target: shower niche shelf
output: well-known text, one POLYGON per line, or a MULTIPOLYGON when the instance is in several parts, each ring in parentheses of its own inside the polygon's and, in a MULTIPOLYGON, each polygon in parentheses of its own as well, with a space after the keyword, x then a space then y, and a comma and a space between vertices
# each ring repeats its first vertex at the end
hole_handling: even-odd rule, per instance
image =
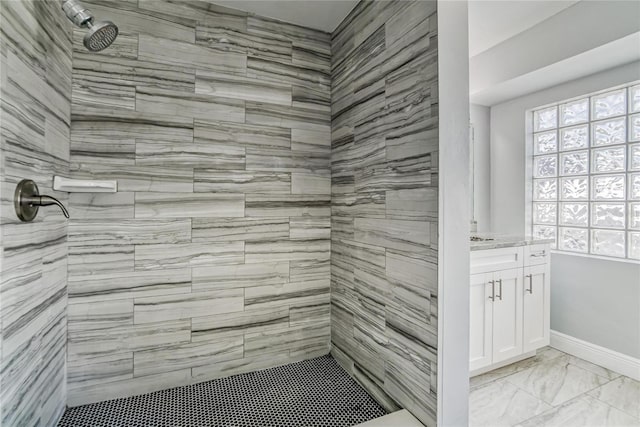
POLYGON ((59 176, 54 176, 53 183, 53 189, 57 191, 69 192, 92 193, 113 193, 117 192, 117 180, 92 180, 72 179, 59 176))

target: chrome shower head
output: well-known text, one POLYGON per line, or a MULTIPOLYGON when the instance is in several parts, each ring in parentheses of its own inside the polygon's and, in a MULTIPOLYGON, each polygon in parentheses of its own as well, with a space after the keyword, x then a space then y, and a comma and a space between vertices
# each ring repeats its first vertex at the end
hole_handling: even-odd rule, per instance
POLYGON ((108 47, 114 42, 118 35, 118 27, 113 23, 109 21, 104 21, 95 23, 91 22, 88 23, 89 32, 83 37, 83 44, 90 52, 98 52, 108 47))
POLYGON ((94 18, 90 10, 86 8, 76 0, 63 0, 62 8, 68 18, 76 25, 83 28, 88 28, 88 32, 85 36, 83 41, 86 48, 90 51, 95 52, 103 50, 112 44, 118 36, 118 27, 113 23, 109 21, 99 22, 94 22, 94 18))

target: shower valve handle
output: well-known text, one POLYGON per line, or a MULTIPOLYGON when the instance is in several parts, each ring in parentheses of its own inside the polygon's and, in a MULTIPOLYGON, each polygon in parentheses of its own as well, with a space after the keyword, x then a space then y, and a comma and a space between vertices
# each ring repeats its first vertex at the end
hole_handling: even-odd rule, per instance
POLYGON ((55 205, 59 207, 66 218, 69 218, 69 214, 67 210, 60 201, 53 197, 45 195, 40 195, 38 188, 34 181, 26 179, 19 182, 16 188, 14 196, 14 205, 16 213, 19 219, 24 222, 30 222, 36 217, 40 206, 48 206, 55 205))

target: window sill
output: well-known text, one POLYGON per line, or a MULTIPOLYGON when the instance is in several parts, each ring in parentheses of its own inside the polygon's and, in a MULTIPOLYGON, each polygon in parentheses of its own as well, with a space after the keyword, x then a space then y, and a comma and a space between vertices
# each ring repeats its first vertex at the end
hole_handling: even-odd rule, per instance
POLYGON ((619 262, 623 263, 640 265, 640 260, 627 259, 603 256, 591 254, 587 254, 574 252, 564 251, 554 249, 550 251, 553 254, 557 254, 573 256, 587 258, 603 260, 608 261, 619 262))

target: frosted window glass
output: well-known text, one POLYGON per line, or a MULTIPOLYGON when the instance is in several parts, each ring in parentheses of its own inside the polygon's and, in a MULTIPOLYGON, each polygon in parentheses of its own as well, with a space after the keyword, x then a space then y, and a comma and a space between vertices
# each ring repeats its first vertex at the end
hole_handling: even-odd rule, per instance
POLYGON ((557 158, 556 154, 551 156, 540 156, 534 157, 534 177, 552 177, 557 175, 557 158))
POLYGON ((561 150, 568 150, 579 149, 588 147, 588 125, 574 127, 561 129, 560 134, 560 140, 561 150))
POLYGON ((640 114, 636 114, 638 115, 631 116, 629 120, 630 121, 629 126, 629 137, 631 141, 635 141, 640 140, 640 114))
POLYGON ((592 97, 592 119, 599 119, 626 114, 626 88, 598 95, 592 97))
POLYGON ((630 203, 629 206, 629 228, 636 229, 640 230, 640 203, 630 203))
POLYGON ((591 224, 593 227, 612 228, 625 228, 625 203, 592 203, 591 224))
POLYGON ((607 173, 625 171, 626 159, 625 155, 626 151, 626 147, 622 146, 615 147, 592 150, 592 173, 607 173))
POLYGON ((592 140, 594 146, 599 146, 617 144, 626 142, 626 128, 625 124, 626 122, 625 118, 593 123, 592 126, 592 140))
POLYGON ((589 118, 589 104, 588 99, 581 99, 583 100, 574 101, 564 104, 560 106, 560 113, 561 117, 560 120, 561 126, 573 125, 574 124, 587 122, 589 118))
POLYGON ((552 131, 550 132, 539 133, 534 135, 534 144, 535 154, 544 154, 553 152, 557 151, 557 131, 552 131))
POLYGON ((561 200, 586 200, 589 198, 588 187, 588 177, 578 177, 574 178, 561 178, 561 200))
POLYGON ((593 197, 594 199, 621 200, 625 199, 625 175, 612 175, 610 176, 596 176, 592 177, 592 185, 593 197))
POLYGON ((580 151, 564 153, 561 154, 561 170, 560 175, 583 175, 588 173, 589 163, 589 154, 587 150, 583 151, 580 151))
POLYGON ((530 203, 533 236, 543 238, 556 237, 559 250, 603 255, 611 257, 640 259, 640 80, 631 85, 594 94, 588 94, 579 99, 566 100, 555 105, 533 110, 532 154, 526 169, 531 171, 532 199, 530 203))
POLYGON ((640 232, 629 232, 629 258, 636 259, 640 260, 640 232))
POLYGON ((588 226, 588 203, 560 203, 560 219, 559 221, 561 225, 578 226, 588 226))
POLYGON ((616 257, 625 257, 625 231, 604 230, 594 229, 591 232, 591 249, 592 253, 602 255, 616 257))
POLYGON ((638 86, 631 87, 630 90, 630 97, 629 104, 630 112, 640 112, 640 85, 636 85, 638 86))
POLYGON ((534 130, 537 131, 552 129, 557 127, 557 107, 553 107, 536 111, 534 113, 534 130))
POLYGON ((539 224, 556 224, 556 203, 539 203, 535 202, 534 205, 534 223, 539 224))
POLYGON ((554 243, 551 245, 554 249, 556 247, 555 240, 556 240, 556 227, 554 226, 538 225, 534 225, 532 231, 533 229, 533 237, 539 239, 553 239, 554 243))
POLYGON ((557 200, 557 179, 535 179, 534 182, 534 200, 540 200, 544 201, 549 200, 557 200))
POLYGON ((629 187, 630 185, 630 194, 629 198, 633 200, 640 200, 640 173, 632 173, 634 174, 630 174, 629 181, 630 179, 629 187))
POLYGON ((629 169, 632 170, 640 170, 640 144, 631 144, 630 147, 629 152, 630 150, 629 157, 629 169))
POLYGON ((569 228, 561 227, 559 230, 559 234, 558 249, 576 252, 588 252, 588 229, 569 228))

